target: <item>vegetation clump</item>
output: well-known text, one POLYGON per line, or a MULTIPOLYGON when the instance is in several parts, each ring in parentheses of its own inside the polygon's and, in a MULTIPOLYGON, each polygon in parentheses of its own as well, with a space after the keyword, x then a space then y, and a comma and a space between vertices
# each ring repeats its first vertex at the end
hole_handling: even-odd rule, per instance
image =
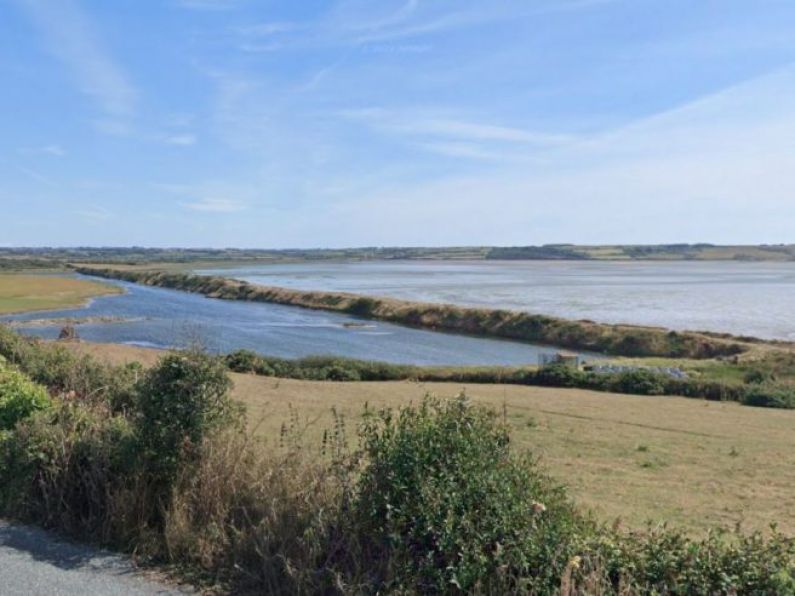
POLYGON ((5 365, 0 360, 0 432, 13 429, 18 422, 39 411, 48 409, 51 405, 51 401, 46 389, 34 383, 19 371, 5 365))
POLYGON ((743 397, 742 402, 747 405, 765 407, 795 409, 795 387, 772 384, 758 384, 750 388, 743 397))
POLYGON ((575 551, 576 535, 583 524, 563 490, 538 471, 533 461, 516 456, 510 449, 508 433, 492 412, 470 405, 463 396, 453 401, 426 400, 416 408, 405 408, 397 413, 387 411, 367 417, 362 433, 366 463, 359 482, 354 506, 379 565, 374 570, 379 583, 389 591, 445 593, 453 588, 467 592, 503 593, 551 591, 560 583, 560 574, 575 551))
POLYGON ((150 469, 165 475, 167 479, 173 478, 183 462, 194 457, 205 436, 233 421, 236 411, 228 397, 231 384, 223 364, 219 359, 200 352, 168 354, 142 378, 136 390, 137 397, 132 423, 142 451, 150 469))

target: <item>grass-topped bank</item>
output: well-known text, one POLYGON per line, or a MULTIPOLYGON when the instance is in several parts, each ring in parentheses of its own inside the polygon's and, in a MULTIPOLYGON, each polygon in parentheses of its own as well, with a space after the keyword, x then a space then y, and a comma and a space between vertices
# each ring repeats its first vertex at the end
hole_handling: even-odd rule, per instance
POLYGON ((0 315, 29 311, 60 309, 81 306, 93 297, 121 293, 118 288, 108 284, 81 279, 75 279, 60 276, 0 273, 0 315))
POLYGON ((738 338, 711 335, 692 332, 679 332, 650 327, 600 324, 588 321, 576 321, 510 310, 473 308, 446 304, 432 304, 338 292, 304 291, 261 286, 221 277, 150 271, 131 271, 114 269, 77 267, 77 271, 83 274, 199 293, 213 298, 264 302, 337 312, 409 326, 482 336, 495 337, 578 350, 625 356, 695 358, 711 358, 736 355, 749 349, 749 345, 738 338))
MULTIPOLYGON (((449 400, 426 399, 411 407, 365 411, 362 426, 349 437, 344 419, 338 417, 321 444, 308 443, 298 427, 288 423, 279 435, 259 439, 245 432, 241 410, 228 398, 229 380, 219 359, 200 353, 169 354, 149 369, 117 367, 70 355, 63 348, 20 338, 11 361, 45 387, 50 399, 19 413, 0 439, 0 513, 66 531, 208 579, 235 593, 326 594, 386 593, 669 594, 734 593, 789 594, 795 591, 795 542, 780 534, 711 533, 698 538, 667 528, 625 530, 600 524, 572 502, 566 489, 546 474, 531 455, 515 449, 504 416, 460 398, 449 400)), ((43 389, 26 380, 15 402, 41 395, 43 389)))

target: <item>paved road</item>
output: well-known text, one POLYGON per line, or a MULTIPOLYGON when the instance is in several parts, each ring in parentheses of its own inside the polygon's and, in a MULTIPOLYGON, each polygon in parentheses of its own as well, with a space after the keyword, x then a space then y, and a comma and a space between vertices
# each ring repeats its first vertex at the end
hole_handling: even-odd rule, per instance
POLYGON ((63 541, 42 530, 0 521, 0 596, 144 596, 185 594, 181 590, 156 583, 139 575, 127 559, 101 550, 63 541))

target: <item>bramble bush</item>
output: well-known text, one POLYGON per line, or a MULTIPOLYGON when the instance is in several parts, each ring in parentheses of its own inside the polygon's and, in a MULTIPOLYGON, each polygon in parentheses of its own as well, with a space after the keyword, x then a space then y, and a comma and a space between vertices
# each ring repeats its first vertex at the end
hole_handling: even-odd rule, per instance
POLYGON ((183 460, 191 458, 193 453, 201 444, 206 435, 232 422, 237 409, 228 397, 231 382, 220 359, 200 352, 172 353, 162 358, 158 365, 149 370, 138 387, 136 405, 133 422, 143 453, 153 470, 157 469, 170 477, 175 474, 183 460))
POLYGON ((426 400, 416 408, 405 408, 396 413, 389 411, 367 415, 362 432, 365 466, 358 484, 354 507, 359 529, 370 539, 377 589, 402 593, 446 593, 455 589, 470 592, 490 593, 523 591, 542 592, 554 590, 573 551, 576 534, 583 524, 562 489, 540 472, 533 461, 515 455, 510 449, 506 427, 497 421, 494 412, 470 405, 463 396, 451 401, 426 400))
POLYGON ((228 399, 229 382, 225 366, 218 358, 198 353, 180 353, 166 356, 133 387, 134 398, 127 409, 115 410, 113 395, 106 395, 105 402, 69 394, 55 400, 52 407, 18 422, 13 433, 8 433, 0 443, 0 513, 34 521, 126 549, 132 542, 139 551, 163 552, 162 532, 167 516, 166 510, 177 476, 196 466, 204 440, 238 420, 240 409, 228 399))
POLYGON ((80 356, 62 346, 24 337, 15 333, 9 328, 0 325, 0 355, 37 383, 45 386, 52 393, 71 393, 79 400, 90 400, 96 403, 109 403, 114 410, 119 411, 131 407, 135 392, 135 386, 142 375, 142 366, 135 362, 124 366, 115 366, 101 362, 89 356, 80 356))
POLYGON ((19 371, 0 363, 0 431, 12 430, 18 422, 28 417, 34 413, 51 407, 51 400, 45 388, 34 383, 19 371))
POLYGON ((640 395, 663 395, 666 391, 666 377, 648 370, 637 369, 639 370, 624 371, 609 377, 606 384, 610 391, 621 393, 640 395))

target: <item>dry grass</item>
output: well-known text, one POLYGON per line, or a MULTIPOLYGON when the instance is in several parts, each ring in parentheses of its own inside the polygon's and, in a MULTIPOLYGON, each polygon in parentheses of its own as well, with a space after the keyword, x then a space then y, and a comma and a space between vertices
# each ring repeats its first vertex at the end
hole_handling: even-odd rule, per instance
MULTIPOLYGON (((332 407, 345 416, 351 437, 366 402, 372 407, 393 407, 418 401, 427 393, 450 397, 464 389, 473 400, 501 410, 504 406, 517 448, 530 448, 556 478, 569 485, 577 501, 593 509, 605 522, 620 518, 629 526, 639 526, 648 520, 663 521, 698 531, 717 526, 731 527, 740 522, 745 530, 764 529, 774 520, 784 532, 795 532, 795 420, 795 411, 750 408, 734 404, 673 397, 640 397, 570 389, 514 386, 400 382, 344 383, 301 381, 233 374, 235 397, 247 405, 250 423, 263 435, 277 441, 282 425, 296 412, 308 435, 320 441, 323 431, 333 425, 332 407)), ((74 348, 119 362, 138 360, 151 364, 159 355, 156 351, 139 348, 82 343, 74 348)))
POLYGON ((9 274, 0 274, 0 314, 5 314, 29 311, 57 309, 75 307, 85 304, 90 298, 101 295, 116 294, 122 292, 117 287, 97 282, 47 275, 9 274))
POLYGON ((464 390, 473 400, 500 409, 505 406, 515 444, 535 451, 554 476, 569 485, 578 501, 595 510, 605 520, 621 518, 634 527, 648 520, 665 521, 695 529, 741 524, 747 529, 765 529, 771 521, 779 521, 783 531, 795 531, 795 434, 795 412, 749 408, 730 403, 716 403, 682 398, 629 396, 564 389, 489 385, 423 384, 404 382, 336 383, 270 379, 235 375, 235 396, 248 405, 251 422, 259 421, 259 432, 276 436, 281 421, 288 419, 290 406, 296 410, 312 434, 330 426, 332 405, 354 424, 366 402, 375 407, 393 406, 419 401, 427 391, 446 398, 464 390))

